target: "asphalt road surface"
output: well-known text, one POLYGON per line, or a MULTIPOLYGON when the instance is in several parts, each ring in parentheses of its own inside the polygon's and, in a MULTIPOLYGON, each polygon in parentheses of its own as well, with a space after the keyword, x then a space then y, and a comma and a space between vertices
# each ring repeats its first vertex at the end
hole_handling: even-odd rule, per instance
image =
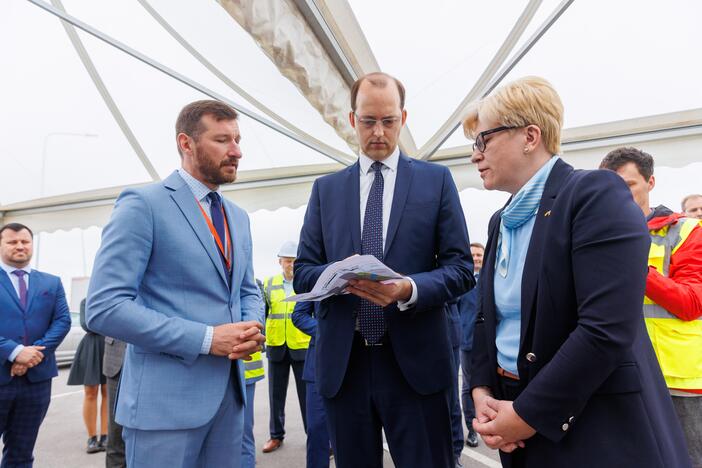
MULTIPOLYGON (((61 369, 58 377, 53 381, 51 405, 40 431, 35 450, 35 468, 92 468, 105 466, 105 453, 89 454, 85 452, 87 437, 82 420, 82 387, 67 386, 68 369, 61 369)), ((275 452, 267 454, 261 453, 261 447, 268 438, 268 383, 266 379, 257 383, 255 402, 255 424, 254 428, 257 450, 257 468, 305 468, 305 436, 291 372, 286 411, 286 438, 283 446, 275 452)), ((482 443, 477 449, 465 447, 461 461, 466 468, 497 468, 501 466, 496 452, 485 447, 482 443)), ((384 467, 395 467, 389 454, 386 450, 384 467)), ((331 467, 335 467, 332 460, 331 467)))

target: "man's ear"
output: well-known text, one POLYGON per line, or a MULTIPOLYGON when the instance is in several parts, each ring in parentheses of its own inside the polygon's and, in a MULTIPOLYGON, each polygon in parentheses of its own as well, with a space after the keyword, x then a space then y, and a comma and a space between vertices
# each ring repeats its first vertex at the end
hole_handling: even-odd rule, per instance
POLYGON ((404 108, 402 111, 401 122, 402 126, 404 126, 406 121, 407 116, 407 112, 404 108))
POLYGON ((648 192, 650 192, 654 189, 655 185, 655 176, 653 175, 652 174, 648 181, 648 192))
POLYGON ((355 129, 356 127, 355 114, 352 110, 350 113, 349 111, 349 119, 350 125, 355 129))
POLYGON ((177 144, 180 149, 182 154, 188 153, 192 152, 192 148, 191 144, 192 140, 187 134, 181 132, 177 136, 177 144))

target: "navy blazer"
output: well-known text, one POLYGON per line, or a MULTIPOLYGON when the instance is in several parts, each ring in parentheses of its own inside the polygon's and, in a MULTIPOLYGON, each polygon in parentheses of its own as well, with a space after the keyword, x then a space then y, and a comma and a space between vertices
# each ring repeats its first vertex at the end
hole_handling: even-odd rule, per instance
POLYGON ((306 353, 302 377, 305 382, 315 382, 315 358, 317 321, 315 317, 315 306, 318 302, 299 302, 295 304, 291 319, 295 327, 311 337, 306 353))
POLYGON ((460 326, 461 338, 460 347, 462 351, 471 351, 473 346, 473 338, 475 321, 477 317, 479 288, 480 288, 479 274, 475 275, 477 283, 475 288, 461 296, 458 301, 457 306, 460 322, 460 326))
MULTIPOLYGON (((409 385, 420 394, 435 393, 450 386, 453 374, 451 345, 447 333, 445 303, 466 292, 474 285, 467 227, 456 188, 450 173, 446 167, 409 158, 400 154, 393 199, 384 251, 384 263, 399 273, 411 276, 417 286, 418 302, 406 311, 400 311, 395 303, 384 309, 388 337, 400 368, 409 385)), ((313 186, 300 237, 298 256, 295 264, 294 287, 298 293, 310 292, 321 272, 331 263, 361 253, 359 162, 338 172, 317 179, 313 186)), ((321 396, 332 398, 340 389, 347 367, 354 335, 358 297, 351 295, 339 295, 324 300, 319 304, 316 361, 317 382, 321 396)))
POLYGON ((56 349, 70 330, 71 318, 63 287, 59 277, 34 270, 30 273, 29 288, 27 292, 27 306, 26 310, 21 307, 17 293, 5 271, 0 270, 0 362, 2 366, 0 373, 0 386, 11 382, 10 371, 13 363, 7 360, 16 346, 25 342, 30 345, 45 346, 43 352, 44 358, 40 364, 28 370, 26 376, 33 383, 53 378, 58 375, 58 371, 54 354, 56 349), (27 339, 23 340, 26 328, 27 339))
MULTIPOLYGON (((549 176, 536 217, 522 277, 522 309, 520 347, 517 364, 524 390, 514 402, 514 410, 538 433, 527 441, 523 452, 526 467, 690 467, 684 438, 646 331, 642 311, 647 268, 649 237, 642 211, 633 201, 629 189, 618 175, 610 171, 576 171, 563 161, 557 161, 549 176)), ((496 310, 494 296, 494 272, 499 223, 499 210, 490 221, 488 244, 480 281, 481 303, 475 330, 474 354, 471 387, 488 386, 500 398, 496 370, 496 310)), ((510 465, 512 456, 502 454, 504 464, 510 465)))

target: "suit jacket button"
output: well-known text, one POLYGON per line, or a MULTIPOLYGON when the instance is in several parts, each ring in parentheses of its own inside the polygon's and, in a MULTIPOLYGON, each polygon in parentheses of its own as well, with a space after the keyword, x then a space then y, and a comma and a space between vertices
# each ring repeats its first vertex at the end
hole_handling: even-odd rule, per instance
POLYGON ((575 418, 572 416, 568 419, 568 423, 571 424, 574 422, 575 418))
POLYGON ((569 429, 569 425, 568 423, 564 423, 562 426, 562 429, 564 432, 568 430, 569 429))
POLYGON ((536 355, 533 353, 531 352, 526 354, 526 359, 527 361, 532 363, 536 361, 537 359, 536 355))

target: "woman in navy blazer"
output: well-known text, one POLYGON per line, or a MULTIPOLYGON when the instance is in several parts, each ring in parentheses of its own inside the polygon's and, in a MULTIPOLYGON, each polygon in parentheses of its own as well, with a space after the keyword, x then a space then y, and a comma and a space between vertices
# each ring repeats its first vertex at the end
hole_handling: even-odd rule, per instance
POLYGON ((477 417, 473 424, 488 446, 499 449, 503 467, 690 467, 685 442, 643 324, 642 307, 649 242, 645 223, 625 184, 613 172, 576 170, 558 158, 563 109, 559 96, 546 80, 530 76, 507 85, 478 103, 463 123, 467 135, 476 140, 472 158, 487 189, 507 191, 514 197, 492 217, 482 277, 481 299, 475 331, 472 389, 477 417))

